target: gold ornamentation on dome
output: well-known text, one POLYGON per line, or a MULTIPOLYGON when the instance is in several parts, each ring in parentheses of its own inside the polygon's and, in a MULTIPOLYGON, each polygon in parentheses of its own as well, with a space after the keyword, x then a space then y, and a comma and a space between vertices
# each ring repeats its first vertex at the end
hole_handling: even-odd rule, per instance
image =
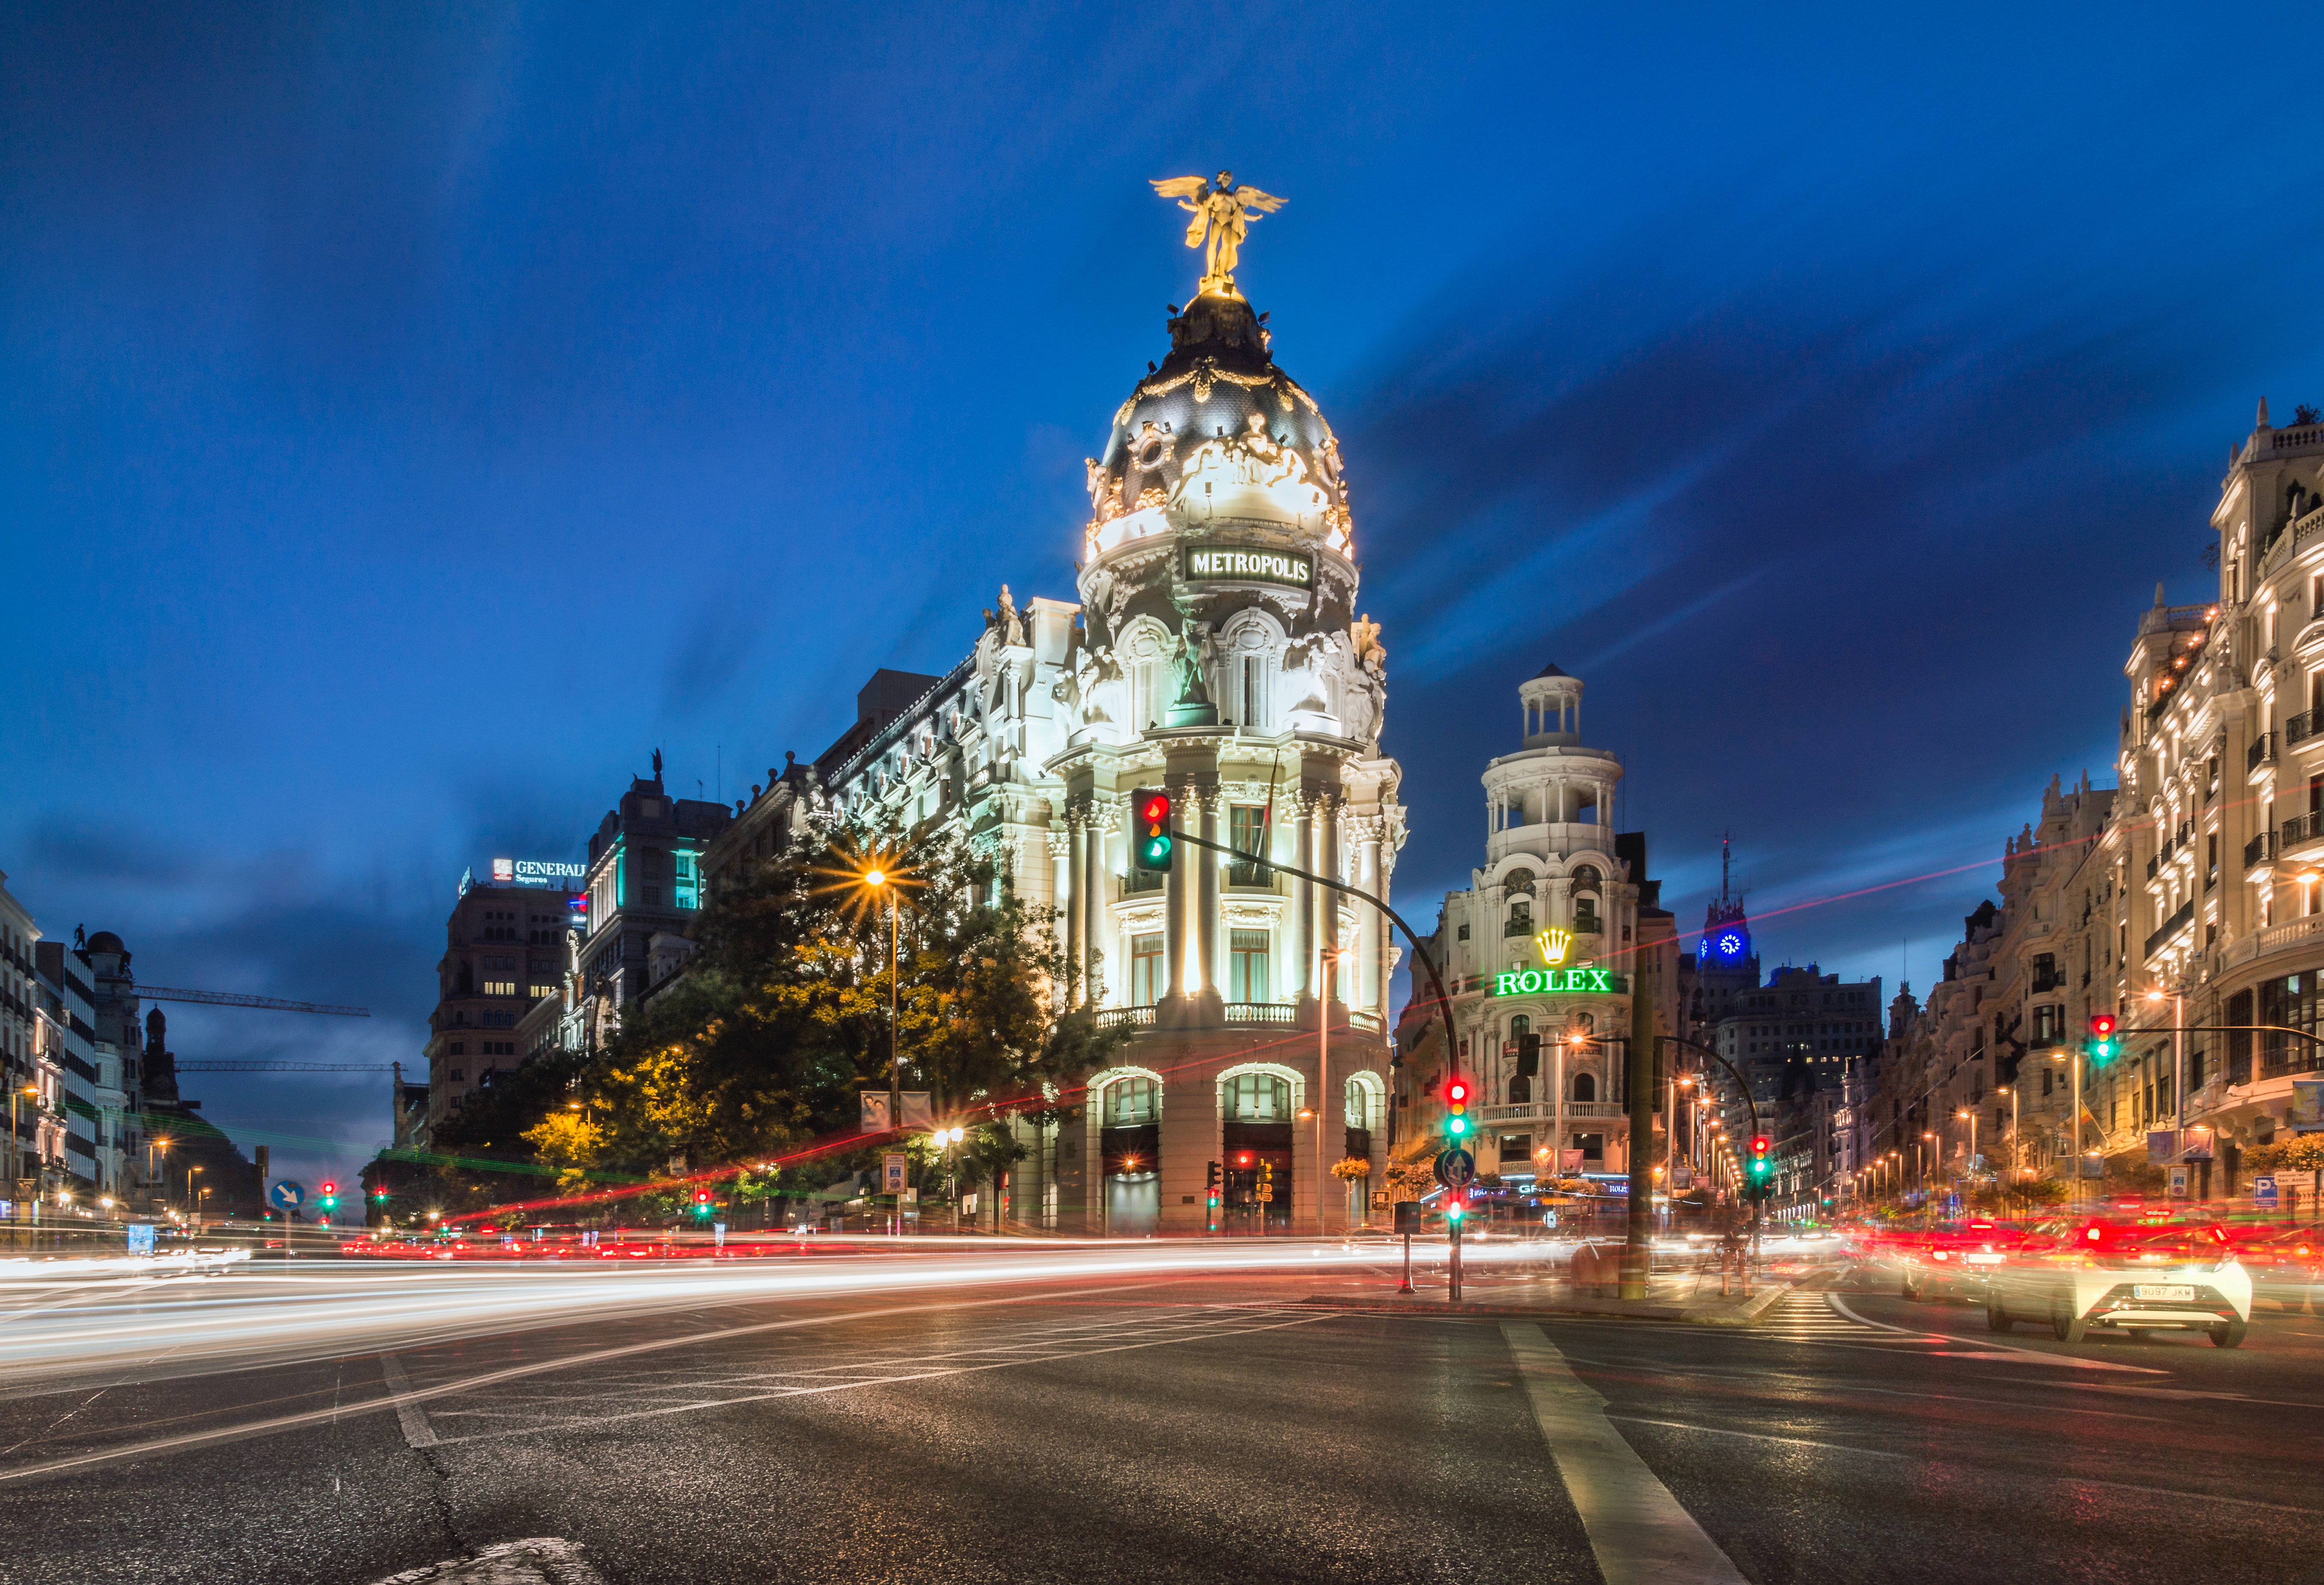
POLYGON ((1277 377, 1272 374, 1244 374, 1220 367, 1215 357, 1206 355, 1195 360, 1187 371, 1166 380, 1150 380, 1139 385, 1133 398, 1162 395, 1191 383, 1195 401, 1207 402, 1215 383, 1222 382, 1250 389, 1275 386, 1277 377))
POLYGON ((1158 180, 1151 183, 1159 197, 1178 199, 1178 206, 1193 217, 1185 236, 1187 248, 1205 248, 1205 270, 1198 289, 1204 294, 1237 296, 1232 276, 1250 222, 1278 210, 1286 200, 1249 186, 1235 186, 1231 171, 1220 170, 1213 182, 1196 175, 1158 180))

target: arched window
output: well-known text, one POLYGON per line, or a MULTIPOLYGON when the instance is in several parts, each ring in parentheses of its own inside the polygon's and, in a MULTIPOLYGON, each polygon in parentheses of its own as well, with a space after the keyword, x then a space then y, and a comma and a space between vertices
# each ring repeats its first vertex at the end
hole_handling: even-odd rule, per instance
POLYGON ((1270 1122, 1289 1120, 1291 1114, 1289 1082, 1279 1076, 1262 1074, 1244 1074, 1228 1081, 1229 1114, 1235 1121, 1270 1122))
POLYGON ((1593 866, 1582 865, 1574 871, 1573 928, 1578 935, 1599 934, 1603 928, 1600 917, 1600 893, 1602 884, 1600 873, 1593 866))
POLYGON ((1512 1045, 1518 1044, 1530 1031, 1530 1020, 1528 1015, 1515 1015, 1509 1021, 1508 1031, 1508 1040, 1512 1045))
POLYGON ((1376 1101, 1374 1089, 1360 1077, 1351 1076, 1346 1083, 1344 1095, 1346 1126, 1351 1129, 1371 1129, 1379 1125, 1375 1116, 1376 1101))
POLYGON ((1505 936, 1512 937, 1530 935, 1533 931, 1530 902, 1520 898, 1511 908, 1505 928, 1505 936))
POLYGON ((1584 1072, 1574 1074, 1572 1084, 1572 1099, 1578 1102, 1595 1101, 1597 1095, 1595 1076, 1589 1073, 1584 1072))
POLYGON ((1535 873, 1528 869, 1520 868, 1510 871, 1505 879, 1503 884, 1509 896, 1531 897, 1535 895, 1536 880, 1535 873))
POLYGON ((1160 1101, 1158 1086, 1151 1078, 1133 1076, 1119 1080, 1108 1086, 1105 1097, 1104 1115, 1106 1127, 1139 1126, 1157 1121, 1160 1101))

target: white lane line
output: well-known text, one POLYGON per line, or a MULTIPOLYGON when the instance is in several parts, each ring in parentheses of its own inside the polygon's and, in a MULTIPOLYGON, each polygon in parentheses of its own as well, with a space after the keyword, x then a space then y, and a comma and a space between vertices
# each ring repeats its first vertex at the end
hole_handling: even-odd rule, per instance
MULTIPOLYGON (((747 1324, 654 1340, 534 1361, 413 1390, 409 1396, 414 1403, 477 1390, 511 1380, 674 1349, 696 1346, 739 1337, 933 1313, 1049 1303, 1161 1286, 1175 1278, 1158 1278, 1098 1287, 973 1300, 933 1301, 747 1324)), ((46 1463, 0 1469, 1 1483, 247 1437, 281 1433, 335 1418, 339 1409, 307 1411, 81 1453, 46 1463)), ((346 1407, 348 1415, 374 1412, 401 1401, 396 1394, 346 1407)))
POLYGON ((1747 1585, 1743 1576, 1622 1437, 1606 1415, 1604 1398, 1582 1383, 1537 1324, 1504 1322, 1501 1329, 1520 1372, 1536 1420, 1584 1527, 1607 1585, 1747 1585))
POLYGON ((421 1405, 414 1397, 412 1385, 394 1353, 383 1353, 380 1357, 383 1375, 393 1398, 400 1424, 409 1446, 416 1450, 436 1445, 438 1440, 421 1405))
POLYGON ((1858 1454, 1868 1457, 1895 1460, 1909 1460, 1910 1455, 1794 1437, 1743 1432, 1693 1424, 1617 1414, 1608 1410, 1608 1419, 1687 1432, 1858 1454))
MULTIPOLYGON (((944 1367, 883 1377, 836 1381, 815 1386, 793 1387, 606 1415, 570 1416, 529 1428, 480 1433, 444 1440, 447 1446, 527 1435, 586 1430, 619 1422, 745 1405, 766 1401, 819 1396, 862 1387, 893 1386, 1044 1363, 1078 1360, 1111 1353, 1176 1345, 1191 1340, 1184 1337, 1168 1337, 1095 1348, 1083 1349, 1035 1359, 1011 1359, 984 1364, 944 1367)), ((1267 1325, 1204 1333, 1205 1337, 1229 1338, 1305 1325, 1334 1317, 1329 1314, 1311 1314, 1267 1325)))
MULTIPOLYGON (((2169 1375, 2167 1371, 2070 1355, 2056 1354, 1991 1341, 1983 1348, 2021 1357, 2027 1360, 2072 1368, 2146 1374, 2169 1375)), ((1862 1317, 1840 1300, 1837 1295, 1826 1295, 1827 1301, 1835 1310, 1865 1326, 1885 1332, 1894 1332, 1949 1345, 1960 1345, 1970 1341, 1956 1335, 1899 1327, 1862 1317)), ((1957 1357, 1997 1358, 2000 1354, 1982 1351, 1957 1357)))

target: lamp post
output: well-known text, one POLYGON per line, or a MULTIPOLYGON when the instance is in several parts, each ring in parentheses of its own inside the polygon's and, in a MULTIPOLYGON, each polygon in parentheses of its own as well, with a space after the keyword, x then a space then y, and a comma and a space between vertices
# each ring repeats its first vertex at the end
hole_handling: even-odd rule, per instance
POLYGON ((1928 1166, 1922 1155, 1923 1146, 1927 1147, 1929 1156, 1933 1156, 1936 1136, 1933 1130, 1923 1130, 1920 1143, 1916 1143, 1916 1174, 1923 1197, 1923 1227, 1928 1226, 1932 1219, 1928 1192, 1928 1166))
POLYGON ((1977 1154, 1976 1143, 1978 1118, 1974 1108, 1960 1108, 1956 1116, 1967 1120, 1969 1127, 1969 1148, 1964 1168, 1964 1201, 1967 1197, 1966 1191, 1973 1187, 1975 1179, 1977 1154))
MULTIPOLYGON (((885 896, 890 917, 890 948, 889 975, 890 981, 890 1090, 889 1117, 890 1129, 899 1129, 902 1127, 899 1045, 899 899, 896 879, 875 864, 861 872, 860 882, 876 897, 885 896)), ((899 1237, 903 1230, 903 1198, 898 1194, 891 1224, 893 1234, 899 1237)))
POLYGON ((188 1174, 188 1189, 189 1209, 192 1212, 197 1235, 200 1230, 200 1208, 199 1200, 196 1193, 195 1177, 204 1170, 202 1166, 196 1165, 189 1166, 188 1174))
MULTIPOLYGON (((2172 1115, 2173 1155, 2180 1155, 2180 1139, 2184 1124, 2184 1037, 2186 1033, 2183 1003, 2183 991, 2174 991, 2167 994, 2173 1007, 2173 1056, 2172 1115)), ((2165 1000, 2166 993, 2158 988, 2146 992, 2146 1000, 2151 1003, 2159 1003, 2165 1000)))
MULTIPOLYGON (((20 1089, 12 1085, 9 1092, 10 1110, 11 1175, 8 1189, 12 1202, 16 1198, 16 1184, 24 1177, 23 1170, 23 1147, 18 1113, 20 1097, 29 1096, 37 1099, 39 1092, 36 1086, 27 1085, 20 1089)), ((12 1203, 11 1215, 12 1223, 17 1217, 12 1203)))

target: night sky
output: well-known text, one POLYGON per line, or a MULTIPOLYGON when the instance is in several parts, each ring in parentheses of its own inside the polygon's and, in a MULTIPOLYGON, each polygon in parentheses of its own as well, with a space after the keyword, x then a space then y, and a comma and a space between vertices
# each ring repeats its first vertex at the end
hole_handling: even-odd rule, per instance
MULTIPOLYGON (((1033 7, 268 7, 13 6, 0 15, 0 869, 50 935, 117 930, 146 981, 371 1006, 371 1021, 172 1009, 180 1056, 417 1063, 457 877, 496 854, 567 859, 659 745, 675 792, 731 797, 840 733, 874 667, 943 671, 969 649, 997 589, 1070 598, 1090 456, 1199 271, 1148 179, 1229 167, 1290 204, 1255 226, 1238 277, 1341 435, 1412 826, 1395 889, 1417 923, 1482 854, 1482 761, 1517 744, 1515 685, 1551 659, 1588 680, 1584 736, 1628 759, 1620 824, 1647 829, 1667 903, 1697 926, 1729 829, 1766 963, 1797 962, 1925 984, 2052 773, 2109 781, 2126 647, 2160 579, 2175 603, 2210 598, 2206 513, 2256 401, 2324 401, 2307 33, 2135 8, 1747 14, 1731 8, 1033 7)), ((189 1081, 208 1115, 296 1172, 352 1171, 389 1130, 385 1075, 189 1081)))

